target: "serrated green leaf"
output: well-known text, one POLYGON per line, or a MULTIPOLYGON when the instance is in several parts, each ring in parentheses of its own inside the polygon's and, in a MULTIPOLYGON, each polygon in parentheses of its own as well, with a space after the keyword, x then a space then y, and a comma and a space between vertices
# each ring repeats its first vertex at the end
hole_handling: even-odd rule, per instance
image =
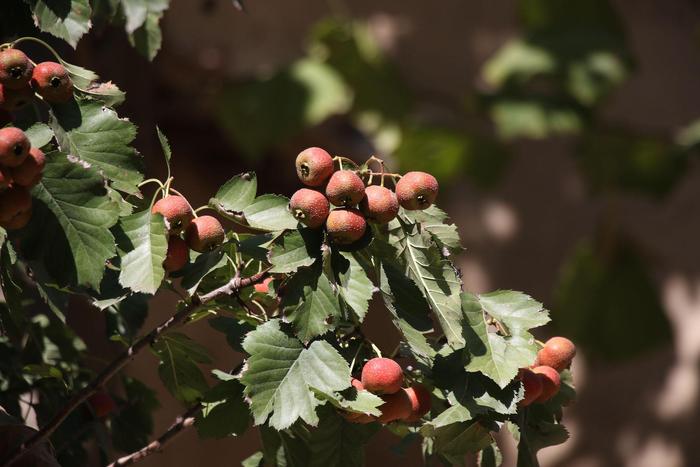
POLYGON ((217 249, 197 255, 195 259, 185 268, 183 272, 182 287, 186 289, 191 296, 198 288, 205 277, 214 271, 226 265, 228 260, 222 248, 217 249))
POLYGON ((227 211, 234 213, 240 213, 252 203, 255 199, 257 188, 257 178, 255 172, 247 172, 235 176, 224 184, 218 191, 214 198, 210 200, 209 204, 214 207, 220 207, 227 211))
POLYGON ((120 0, 122 6, 126 17, 126 23, 125 28, 127 33, 131 34, 143 25, 146 21, 149 12, 157 13, 166 11, 171 0, 120 0))
POLYGON ((245 393, 250 399, 251 409, 257 426, 269 419, 269 425, 278 430, 282 430, 289 427, 300 418, 310 425, 315 426, 319 420, 315 410, 322 402, 316 397, 315 392, 323 394, 327 397, 350 386, 350 368, 343 358, 329 343, 322 341, 315 341, 307 348, 297 339, 288 335, 280 329, 280 320, 273 320, 261 325, 247 336, 242 345, 250 356, 247 367, 240 380, 246 386, 245 393))
POLYGON ((114 188, 131 194, 138 193, 138 184, 143 180, 141 159, 130 145, 136 135, 136 127, 128 120, 120 119, 114 111, 96 102, 79 100, 52 107, 52 116, 49 123, 55 134, 60 148, 65 152, 83 161, 99 170, 105 177, 111 181, 114 188))
POLYGON ((436 315, 449 344, 454 348, 461 348, 466 344, 462 334, 462 314, 460 300, 460 295, 461 284, 452 264, 443 258, 439 249, 432 241, 428 233, 419 231, 415 225, 400 222, 400 229, 396 230, 396 239, 400 245, 399 255, 402 261, 406 266, 408 275, 421 290, 436 315))
POLYGON ((32 191, 35 200, 33 217, 26 229, 23 247, 25 254, 29 259, 41 259, 47 270, 60 285, 87 285, 98 291, 105 267, 105 262, 115 255, 115 240, 109 229, 118 221, 119 206, 107 197, 103 179, 95 171, 69 161, 64 153, 56 151, 48 154, 42 180, 32 191))
POLYGON ((249 425, 249 416, 248 407, 243 398, 243 386, 238 380, 232 379, 226 381, 222 381, 210 391, 206 398, 202 410, 196 419, 195 426, 200 437, 205 438, 221 438, 227 436, 235 436, 243 434, 249 425), (216 392, 216 397, 211 397, 212 392, 216 392))
POLYGON ((433 240, 442 247, 447 248, 449 252, 456 253, 463 249, 456 224, 450 224, 446 223, 448 218, 447 214, 436 206, 432 205, 427 210, 404 211, 407 217, 413 221, 421 223, 421 228, 429 232, 433 240))
POLYGON ((169 166, 172 156, 172 152, 170 144, 167 137, 161 130, 157 125, 156 130, 159 141, 167 164, 169 166))
POLYGON ((94 82, 99 79, 99 76, 94 72, 88 69, 67 62, 61 59, 61 63, 68 72, 72 82, 76 86, 83 89, 88 88, 94 82))
POLYGON ((330 282, 321 269, 318 263, 312 267, 300 269, 289 281, 285 286, 286 293, 284 294, 280 308, 294 326, 297 336, 304 342, 308 342, 313 338, 321 335, 335 328, 338 319, 341 315, 340 305, 330 282))
POLYGON ((290 231, 276 240, 272 245, 269 251, 269 261, 273 266, 270 272, 277 273, 290 273, 294 272, 301 267, 310 266, 321 257, 321 249, 322 235, 319 230, 310 229, 301 227, 297 230, 290 231))
POLYGON ((533 336, 529 333, 529 329, 546 324, 550 319, 541 304, 523 293, 510 291, 501 291, 477 296, 467 293, 462 294, 462 304, 469 326, 464 329, 472 357, 466 367, 467 371, 480 372, 492 379, 502 388, 509 384, 516 375, 519 368, 529 367, 535 361, 537 349, 533 336), (485 312, 497 321, 507 335, 501 335, 495 332, 489 332, 485 312))
POLYGON ((226 316, 219 316, 209 320, 208 322, 211 327, 225 334, 228 343, 235 351, 243 352, 242 343, 243 337, 249 332, 253 330, 252 326, 246 322, 241 320, 226 316))
POLYGON ((380 406, 384 404, 384 400, 380 397, 366 390, 354 391, 353 398, 349 398, 342 395, 336 395, 328 400, 335 406, 341 408, 347 411, 377 416, 381 416, 380 406))
POLYGON ((205 348, 184 334, 178 333, 169 333, 160 337, 153 345, 153 349, 160 358, 160 363, 158 368, 159 376, 168 390, 179 400, 186 402, 192 402, 202 397, 209 387, 197 363, 210 363, 211 361, 205 348))
POLYGON ((133 33, 129 34, 129 42, 139 53, 150 61, 154 60, 162 45, 162 32, 159 24, 163 14, 162 12, 148 12, 142 25, 137 29, 133 33))
POLYGON ((336 278, 339 294, 345 305, 350 308, 362 323, 369 307, 369 303, 372 297, 374 290, 374 286, 367 275, 367 271, 358 260, 355 253, 334 251, 331 256, 332 268, 336 278))
POLYGON ((248 224, 254 229, 266 231, 278 231, 296 228, 298 223, 292 214, 288 210, 289 199, 283 196, 271 194, 266 194, 255 198, 254 201, 243 209, 243 213, 248 224))
POLYGON ((333 410, 324 410, 319 425, 312 433, 309 442, 311 453, 309 467, 356 467, 364 464, 364 446, 370 438, 379 428, 374 424, 370 426, 350 423, 333 410))
POLYGON ((91 26, 91 15, 92 11, 88 0, 63 0, 59 6, 55 1, 49 0, 28 0, 37 25, 41 30, 67 41, 74 49, 82 36, 90 30, 91 26))
POLYGON ((115 448, 124 452, 132 452, 147 444, 153 431, 153 412, 160 407, 156 393, 150 388, 140 381, 129 377, 123 377, 123 383, 125 394, 125 402, 121 405, 119 410, 111 419, 111 428, 112 442, 115 448))
POLYGON ((166 257, 168 243, 164 218, 159 214, 152 214, 150 208, 121 219, 117 229, 118 235, 117 242, 121 259, 121 270, 119 278, 120 284, 134 291, 154 295, 166 275, 162 264, 166 257))
POLYGON ((493 440, 487 428, 477 422, 472 423, 457 423, 436 429, 431 435, 434 439, 434 450, 454 464, 461 465, 466 454, 476 452, 491 444, 493 440))

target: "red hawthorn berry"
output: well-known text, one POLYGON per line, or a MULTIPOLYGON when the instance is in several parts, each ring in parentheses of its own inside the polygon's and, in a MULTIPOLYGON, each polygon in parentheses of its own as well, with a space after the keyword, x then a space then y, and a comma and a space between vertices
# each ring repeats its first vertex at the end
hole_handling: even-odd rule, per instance
POLYGON ((12 179, 19 185, 30 188, 37 184, 40 180, 44 169, 46 160, 45 155, 40 149, 32 147, 29 152, 28 156, 23 163, 18 166, 11 169, 12 179))
POLYGON ((325 189, 326 196, 333 205, 341 207, 348 207, 356 205, 362 200, 365 194, 365 186, 362 180, 355 172, 348 170, 343 170, 333 173, 325 189))
POLYGON ((361 377, 361 381, 364 388, 371 392, 381 394, 391 394, 399 391, 403 383, 403 372, 399 364, 391 359, 378 357, 371 359, 363 366, 361 377))
POLYGON ((528 406, 537 400, 542 395, 543 387, 543 383, 540 375, 529 369, 520 369, 518 377, 522 382, 524 389, 524 399, 519 402, 520 406, 524 407, 528 406))
POLYGON ((105 392, 97 392, 88 398, 88 402, 96 418, 104 418, 106 417, 116 410, 117 406, 114 400, 110 395, 105 392))
POLYGON ((225 241, 225 232, 220 222, 215 218, 211 216, 201 216, 194 219, 188 226, 185 233, 185 239, 189 247, 193 250, 202 253, 213 249, 225 241))
POLYGON ((415 384, 405 390, 411 402, 412 407, 410 415, 405 420, 408 422, 416 422, 424 415, 430 411, 432 403, 430 392, 422 384, 415 384))
POLYGON ((177 234, 186 228, 194 218, 194 214, 190 205, 184 197, 176 195, 168 195, 157 201, 152 208, 152 213, 160 213, 165 218, 166 227, 171 233, 177 234))
POLYGON ((301 182, 308 186, 317 187, 323 185, 328 179, 334 171, 333 160, 329 153, 322 149, 317 147, 312 147, 304 150, 297 156, 295 165, 298 176, 301 182))
POLYGON ((305 188, 302 188, 294 193, 290 200, 289 208, 295 218, 308 227, 314 229, 321 227, 328 217, 330 209, 329 202, 323 194, 317 191, 305 188))
POLYGON ((431 175, 427 173, 414 171, 416 172, 409 172, 403 175, 396 185, 396 195, 401 206, 408 210, 420 210, 428 208, 435 201, 439 189, 437 180, 431 175))
POLYGON ((0 108, 6 112, 14 112, 19 110, 33 101, 34 93, 30 86, 26 86, 18 89, 10 89, 1 85, 0 86, 0 108))
POLYGON ((32 75, 33 65, 27 56, 20 50, 13 48, 9 48, 0 52, 0 84, 10 89, 20 89, 28 84, 32 75))
POLYGON ((259 293, 266 294, 269 292, 269 286, 270 282, 272 282, 273 278, 271 277, 267 277, 269 278, 264 279, 262 283, 255 284, 254 287, 255 291, 259 293))
POLYGON ((169 237, 166 257, 163 263, 164 270, 169 273, 178 271, 186 265, 189 259, 189 249, 186 242, 177 235, 173 235, 169 237))
POLYGON ((14 186, 0 193, 0 222, 9 222, 15 217, 31 209, 32 203, 32 199, 30 193, 26 188, 19 186, 14 186))
POLYGON ((334 243, 341 245, 349 245, 359 240, 364 236, 367 225, 364 217, 357 209, 335 209, 329 213, 326 223, 326 229, 329 236, 334 243))
POLYGON ((366 217, 368 221, 375 222, 379 224, 386 224, 395 218, 399 210, 399 206, 397 198, 394 192, 384 187, 372 185, 365 188, 365 195, 360 204, 360 210, 366 217))
POLYGON ((32 74, 31 84, 34 90, 48 102, 54 104, 65 103, 72 99, 73 93, 73 85, 67 70, 61 64, 54 62, 43 62, 36 65, 32 74))
POLYGON ((538 375, 542 383, 542 393, 536 400, 536 402, 545 402, 553 397, 559 391, 561 383, 559 373, 554 369, 548 366, 537 366, 531 370, 538 375))
POLYGON ((0 130, 0 165, 7 167, 16 167, 23 163, 27 157, 31 146, 29 140, 23 131, 15 127, 5 127, 0 130))
POLYGON ((572 341, 564 337, 556 337, 551 338, 547 341, 542 349, 538 352, 537 361, 537 365, 542 365, 551 367, 558 371, 562 371, 570 366, 573 359, 576 354, 576 347, 572 341))
POLYGON ((404 388, 400 388, 397 392, 389 394, 384 394, 380 396, 385 402, 379 408, 383 414, 378 419, 379 422, 384 424, 399 420, 406 420, 412 415, 412 402, 409 395, 404 388))

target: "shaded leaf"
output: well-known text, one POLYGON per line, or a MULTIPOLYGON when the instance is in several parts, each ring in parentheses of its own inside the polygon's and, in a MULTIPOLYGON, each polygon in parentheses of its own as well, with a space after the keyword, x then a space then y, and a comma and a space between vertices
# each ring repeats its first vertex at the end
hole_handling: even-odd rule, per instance
POLYGON ((210 363, 211 361, 205 348, 182 333, 169 333, 160 337, 153 345, 153 349, 160 358, 160 363, 158 369, 159 375, 169 392, 182 402, 192 402, 200 398, 209 389, 198 363, 210 363))
POLYGON ((219 189, 215 196, 208 203, 214 207, 220 207, 227 211, 234 213, 240 213, 254 201, 257 190, 257 178, 255 172, 247 172, 235 176, 223 185, 219 189))
POLYGON ((312 264, 321 257, 321 248, 322 236, 320 231, 303 227, 289 232, 282 236, 273 243, 269 251, 269 261, 273 266, 270 272, 277 273, 289 273, 294 272, 301 267, 313 265, 312 264))
POLYGON ((75 48, 81 37, 91 29, 91 7, 88 0, 27 0, 32 10, 36 23, 40 29, 64 40, 75 48))
POLYGON ((150 208, 121 219, 117 231, 119 235, 117 242, 120 250, 121 266, 119 281, 122 286, 127 287, 136 292, 142 292, 148 294, 155 294, 165 276, 163 265, 167 251, 167 238, 165 222, 160 214, 152 214, 150 208))
POLYGON ((296 228, 298 222, 288 209, 289 199, 283 196, 271 194, 266 194, 256 198, 254 201, 243 209, 243 213, 248 224, 254 229, 266 231, 278 231, 296 228))

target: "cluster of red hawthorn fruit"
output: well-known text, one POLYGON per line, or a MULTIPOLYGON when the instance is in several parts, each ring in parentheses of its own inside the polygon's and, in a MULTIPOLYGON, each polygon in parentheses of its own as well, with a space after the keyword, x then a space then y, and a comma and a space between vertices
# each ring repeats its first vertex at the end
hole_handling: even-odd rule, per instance
POLYGON ((438 193, 438 181, 431 175, 424 172, 409 172, 402 176, 397 174, 375 173, 364 170, 353 170, 343 169, 341 157, 332 158, 327 151, 317 147, 311 147, 301 152, 296 159, 296 168, 297 174, 302 183, 311 188, 301 188, 291 196, 289 207, 294 217, 309 228, 316 229, 325 225, 329 238, 335 243, 341 245, 348 245, 356 242, 364 236, 368 221, 380 224, 386 224, 396 217, 400 206, 408 210, 419 210, 428 208, 434 201, 438 193), (386 177, 395 182, 395 192, 383 186, 386 177), (380 180, 381 185, 372 185, 371 180, 375 177, 380 180), (335 170, 335 160, 339 161, 340 170, 335 170), (330 205, 336 206, 332 211, 330 205))
POLYGON ((349 422, 364 424, 377 421, 384 424, 399 420, 408 423, 416 422, 431 409, 431 395, 427 388, 421 384, 415 383, 407 387, 403 387, 404 377, 401 366, 393 359, 379 357, 373 358, 366 362, 361 371, 361 380, 354 378, 351 381, 352 386, 358 391, 366 390, 378 395, 385 401, 379 408, 381 415, 377 417, 363 413, 345 412, 344 416, 349 422))
POLYGON ((162 214, 169 234, 167 252, 163 265, 166 272, 174 272, 183 268, 188 261, 190 249, 201 253, 212 250, 225 241, 225 232, 220 222, 213 216, 205 215, 197 217, 189 202, 183 196, 169 194, 157 201, 152 208, 152 212, 162 214), (184 240, 182 236, 184 232, 184 240))
POLYGON ((43 62, 35 65, 24 52, 15 48, 6 48, 0 52, 0 109, 6 112, 14 112, 30 104, 37 95, 49 104, 58 104, 68 102, 73 97, 73 85, 68 72, 62 64, 50 61, 43 62))
MULTIPOLYGON (((28 190, 40 181, 45 163, 45 154, 38 148, 31 147, 29 140, 23 131, 15 127, 0 128, 0 226, 10 230, 20 229, 28 223, 32 214, 32 199, 28 190)), ((72 98, 73 86, 67 71, 61 64, 53 62, 44 62, 36 65, 21 51, 11 47, 0 51, 0 114, 1 124, 11 121, 10 112, 15 112, 30 103, 36 94, 49 103, 62 103, 72 98)))
POLYGON ((560 372, 569 368, 576 353, 576 348, 573 342, 566 338, 558 336, 550 338, 539 351, 534 365, 530 368, 520 369, 518 377, 523 383, 525 393, 520 405, 524 407, 536 403, 540 403, 548 401, 558 393, 561 385, 560 372))

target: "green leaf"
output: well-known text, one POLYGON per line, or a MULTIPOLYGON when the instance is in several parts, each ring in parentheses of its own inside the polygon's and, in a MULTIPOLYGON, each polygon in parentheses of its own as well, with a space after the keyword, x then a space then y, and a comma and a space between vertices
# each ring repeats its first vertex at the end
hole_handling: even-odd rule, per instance
POLYGON ((124 452, 132 452, 147 444, 153 431, 153 412, 160 407, 156 392, 140 381, 129 377, 124 377, 122 381, 125 392, 125 400, 118 411, 111 419, 111 426, 112 442, 115 448, 124 452))
POLYGON ((160 362, 158 370, 161 379, 169 391, 179 400, 186 402, 193 402, 201 397, 207 391, 208 387, 198 363, 210 363, 211 361, 205 348, 182 333, 168 333, 157 340, 152 348, 160 358, 160 362))
POLYGON ((98 290, 105 268, 105 262, 115 255, 115 240, 109 229, 118 221, 119 206, 107 197, 103 179, 92 169, 86 169, 81 165, 70 162, 63 152, 48 153, 42 181, 31 191, 35 199, 33 217, 25 232, 23 251, 31 259, 41 259, 49 272, 60 285, 86 285, 98 290))
POLYGON ((187 291, 190 295, 194 294, 205 277, 214 271, 226 265, 228 261, 226 256, 222 248, 217 249, 197 255, 195 259, 183 270, 183 278, 181 284, 187 291))
POLYGON ((263 467, 263 459, 264 455, 260 450, 247 458, 241 462, 241 467, 263 467))
POLYGON ((374 286, 368 276, 369 266, 358 261, 358 253, 332 251, 331 259, 332 267, 335 278, 335 283, 344 305, 348 307, 356 315, 361 323, 364 319, 369 308, 369 304, 374 292, 374 286))
POLYGON ((371 426, 350 423, 333 410, 324 410, 319 425, 312 433, 309 443, 311 451, 309 467, 356 467, 364 464, 364 446, 379 428, 375 425, 371 426))
POLYGON ((290 273, 294 272, 301 267, 310 266, 321 257, 321 248, 322 236, 319 230, 304 228, 303 227, 296 230, 290 231, 275 241, 272 245, 269 252, 269 261, 273 266, 270 272, 277 273, 290 273))
POLYGON ((338 319, 341 315, 340 305, 330 282, 323 272, 318 262, 312 267, 302 269, 293 276, 285 286, 286 292, 283 297, 280 307, 289 321, 293 324, 298 337, 304 342, 308 342, 313 338, 321 335, 335 328, 338 319))
POLYGON ((493 440, 487 428, 477 422, 472 423, 457 423, 436 429, 432 436, 434 439, 434 450, 454 464, 461 465, 466 454, 476 452, 491 444, 493 440))
POLYGON ((225 334, 228 343, 235 351, 243 352, 242 343, 243 337, 249 332, 253 330, 252 326, 246 322, 241 320, 226 316, 218 316, 209 320, 208 323, 211 327, 225 334))
POLYGON ((267 194, 258 197, 250 204, 242 210, 248 225, 257 230, 270 231, 279 231, 289 229, 296 229, 298 222, 288 210, 289 199, 283 196, 271 194, 267 194))
POLYGON ((8 242, 2 242, 2 246, 0 246, 0 286, 7 315, 2 317, 1 323, 3 330, 10 332, 15 338, 20 339, 23 331, 27 326, 27 315, 22 304, 22 290, 15 276, 15 270, 14 261, 12 260, 11 247, 8 242))
POLYGON ((156 13, 164 12, 169 6, 170 0, 120 0, 122 6, 126 17, 126 23, 125 28, 127 33, 131 34, 139 28, 143 26, 146 21, 149 12, 156 13))
POLYGON ((381 411, 379 407, 384 404, 384 400, 380 397, 366 390, 355 391, 354 398, 352 399, 337 394, 329 400, 332 404, 347 411, 377 416, 381 416, 381 411))
POLYGON ((402 221, 400 229, 396 238, 400 246, 399 256, 406 265, 408 275, 421 290, 436 315, 449 344, 454 348, 461 348, 466 344, 462 334, 462 313, 460 299, 460 293, 461 283, 455 272, 454 266, 443 258, 439 249, 432 241, 428 233, 419 231, 415 224, 407 224, 402 221))
POLYGON ((282 430, 289 427, 300 418, 313 427, 320 421, 314 409, 322 403, 316 396, 315 392, 329 396, 350 386, 350 368, 343 358, 329 343, 322 341, 315 341, 306 349, 298 339, 289 336, 281 330, 279 320, 274 320, 261 325, 247 336, 242 344, 249 356, 247 368, 240 381, 246 386, 245 393, 250 399, 251 409, 257 426, 269 419, 269 425, 278 430, 282 430))
POLYGON ((54 135, 48 125, 41 123, 34 123, 31 127, 24 129, 25 134, 29 139, 32 147, 42 148, 49 144, 52 140, 54 135))
POLYGON ((150 61, 154 60, 162 45, 162 34, 159 23, 163 15, 163 12, 149 12, 146 17, 145 22, 137 29, 133 33, 129 34, 129 42, 139 53, 150 61))
POLYGON ((201 438, 221 438, 227 436, 234 436, 243 434, 248 427, 249 421, 248 407, 243 398, 243 386, 237 379, 223 380, 207 394, 202 410, 196 419, 195 424, 198 433, 201 438))
POLYGON ((159 141, 165 158, 166 163, 169 167, 172 156, 172 152, 169 141, 166 136, 157 125, 156 130, 159 141))
POLYGON ((432 205, 427 210, 405 211, 406 216, 413 221, 421 224, 421 228, 429 232, 433 240, 439 245, 452 253, 456 253, 463 250, 463 249, 456 224, 446 224, 448 218, 447 214, 436 206, 432 205))
POLYGON ((247 172, 235 176, 224 184, 218 191, 214 198, 211 199, 209 203, 212 207, 220 207, 227 211, 234 213, 240 213, 254 201, 257 190, 257 180, 255 172, 247 172))
POLYGON ((81 37, 90 30, 91 24, 91 8, 88 0, 28 0, 37 24, 40 29, 64 40, 75 48, 81 37))
POLYGON ((136 128, 129 120, 120 119, 114 111, 96 102, 79 100, 52 107, 52 117, 49 123, 55 134, 60 148, 65 152, 96 168, 111 181, 114 188, 132 194, 138 193, 138 184, 143 180, 141 159, 130 145, 136 135, 136 128))
POLYGON ((470 327, 465 327, 465 332, 472 358, 466 367, 467 371, 480 372, 492 379, 502 388, 509 384, 516 375, 519 368, 528 367, 534 363, 537 352, 537 347, 529 329, 547 324, 549 318, 541 303, 522 293, 510 291, 500 291, 476 296, 465 292, 462 296, 462 305, 470 327), (486 313, 498 322, 506 334, 505 336, 495 332, 489 332, 486 313))
POLYGON ((118 225, 119 236, 117 242, 120 250, 121 266, 119 281, 122 286, 127 287, 136 292, 141 292, 152 295, 158 290, 165 275, 163 264, 167 251, 167 237, 164 219, 160 214, 152 215, 150 208, 121 219, 118 225))

